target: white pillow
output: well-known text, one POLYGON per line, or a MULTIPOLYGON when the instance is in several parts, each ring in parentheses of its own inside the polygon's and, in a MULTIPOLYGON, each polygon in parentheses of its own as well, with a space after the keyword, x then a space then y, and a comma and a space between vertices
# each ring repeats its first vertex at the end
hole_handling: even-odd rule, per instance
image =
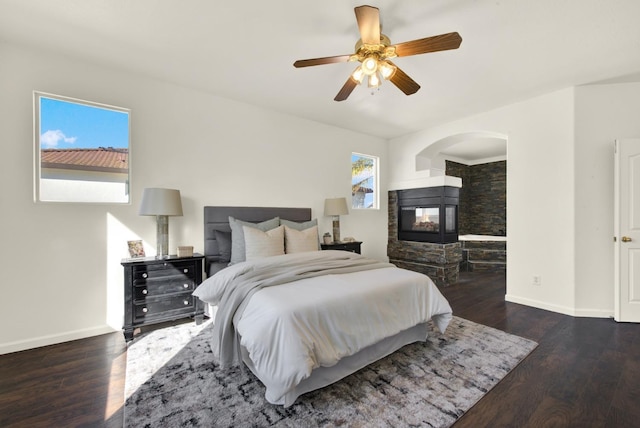
POLYGON ((265 232, 249 226, 243 226, 244 237, 245 241, 246 257, 247 261, 258 258, 285 254, 284 249, 284 226, 280 226, 265 232))
POLYGON ((228 217, 229 222, 232 233, 231 238, 231 252, 230 265, 241 262, 246 260, 245 251, 245 242, 243 230, 243 226, 250 226, 265 231, 278 227, 280 225, 280 221, 279 217, 275 217, 272 219, 264 221, 260 223, 252 223, 236 219, 231 216, 228 217))
POLYGON ((318 229, 316 225, 303 230, 296 230, 286 225, 284 226, 285 246, 286 254, 314 251, 318 251, 318 229))

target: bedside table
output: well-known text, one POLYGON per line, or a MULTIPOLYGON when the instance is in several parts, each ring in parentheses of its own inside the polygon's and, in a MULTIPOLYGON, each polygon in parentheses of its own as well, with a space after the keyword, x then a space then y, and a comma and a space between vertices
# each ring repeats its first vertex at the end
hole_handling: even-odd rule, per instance
POLYGON ((189 257, 178 257, 174 255, 161 259, 151 257, 136 259, 124 259, 121 263, 124 268, 124 323, 123 330, 126 342, 132 340, 134 331, 137 327, 193 316, 198 324, 203 321, 204 304, 191 294, 202 281, 204 256, 197 253, 189 257))
POLYGON ((322 250, 339 250, 348 251, 356 253, 361 254, 361 246, 362 242, 358 241, 353 242, 343 242, 327 244, 321 244, 322 250))

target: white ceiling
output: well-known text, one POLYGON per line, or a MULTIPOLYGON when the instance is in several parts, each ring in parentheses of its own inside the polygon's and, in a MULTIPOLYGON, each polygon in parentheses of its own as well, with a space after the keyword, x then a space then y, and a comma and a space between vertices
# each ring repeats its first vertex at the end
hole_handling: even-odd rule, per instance
POLYGON ((456 31, 463 39, 460 49, 401 58, 393 61, 422 86, 416 94, 407 97, 387 81, 373 97, 368 89, 358 86, 347 100, 339 103, 332 100, 356 65, 345 63, 296 69, 291 65, 295 60, 352 53, 359 36, 353 8, 364 1, 326 0, 217 1, 207 0, 0 0, 0 40, 46 49, 94 63, 167 81, 270 109, 388 139, 441 123, 571 86, 598 82, 640 81, 640 0, 380 0, 367 3, 380 8, 382 31, 395 43, 456 31))

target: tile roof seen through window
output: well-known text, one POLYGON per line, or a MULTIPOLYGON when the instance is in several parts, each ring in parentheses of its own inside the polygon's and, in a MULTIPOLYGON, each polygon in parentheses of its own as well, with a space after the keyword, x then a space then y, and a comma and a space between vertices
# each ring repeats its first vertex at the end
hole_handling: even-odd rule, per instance
POLYGON ((111 172, 127 172, 128 168, 128 148, 101 147, 96 149, 90 148, 68 149, 41 149, 41 167, 46 168, 78 169, 111 172))

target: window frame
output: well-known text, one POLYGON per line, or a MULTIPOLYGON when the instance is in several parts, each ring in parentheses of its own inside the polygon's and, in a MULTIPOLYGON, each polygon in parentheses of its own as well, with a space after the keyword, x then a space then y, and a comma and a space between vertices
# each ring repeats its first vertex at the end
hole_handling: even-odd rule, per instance
MULTIPOLYGON (((132 168, 131 145, 131 132, 132 114, 131 109, 65 96, 39 91, 33 91, 33 128, 34 136, 33 141, 34 153, 33 157, 34 161, 34 175, 33 192, 34 202, 40 204, 63 204, 67 203, 78 204, 98 204, 102 205, 106 204, 127 205, 131 205, 131 195, 130 191, 131 187, 132 168), (41 118, 41 98, 53 100, 122 113, 127 114, 127 158, 126 179, 124 183, 124 188, 126 199, 121 201, 115 200, 56 200, 42 199, 41 191, 42 171, 41 118)), ((104 181, 96 180, 96 182, 107 183, 112 181, 104 181)))
POLYGON ((358 210, 380 210, 380 191, 379 187, 380 163, 380 158, 377 156, 356 152, 351 152, 351 159, 352 173, 351 178, 352 182, 351 187, 352 187, 351 194, 351 209, 358 210), (354 206, 355 199, 353 189, 353 179, 354 177, 353 172, 354 156, 361 158, 367 158, 373 160, 374 165, 373 166, 372 176, 373 182, 373 199, 371 207, 358 207, 354 206))

